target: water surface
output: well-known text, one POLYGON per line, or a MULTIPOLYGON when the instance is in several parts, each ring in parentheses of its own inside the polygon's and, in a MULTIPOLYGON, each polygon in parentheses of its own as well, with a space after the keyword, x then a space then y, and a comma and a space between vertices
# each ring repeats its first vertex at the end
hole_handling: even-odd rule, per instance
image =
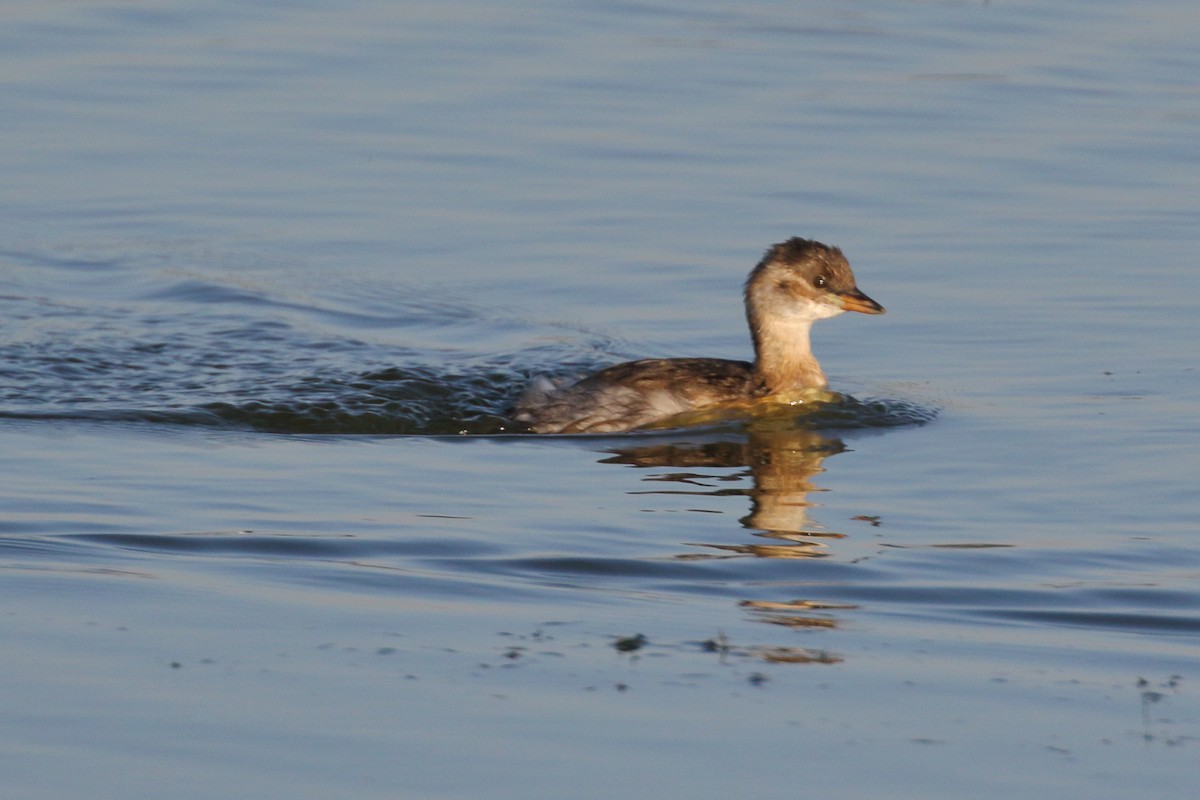
POLYGON ((238 795, 260 797, 694 796, 1187 798, 1197 782, 1200 573, 1195 480, 1200 388, 1195 366, 1200 116, 1195 10, 1185 3, 782 3, 238 4, 9 4, 0 34, 0 217, 0 590, 7 694, 0 720, 6 790, 14 798, 238 795), (536 437, 513 432, 504 410, 531 375, 571 373, 638 356, 748 356, 739 285, 767 245, 796 234, 841 246, 886 317, 846 316, 817 325, 813 344, 844 404, 805 419, 604 437, 536 437))

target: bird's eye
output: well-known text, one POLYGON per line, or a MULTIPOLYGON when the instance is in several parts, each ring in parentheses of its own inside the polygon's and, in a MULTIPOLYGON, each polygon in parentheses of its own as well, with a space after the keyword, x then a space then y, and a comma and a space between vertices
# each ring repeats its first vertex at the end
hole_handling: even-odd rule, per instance
POLYGON ((825 276, 819 275, 814 278, 812 282, 815 288, 825 288, 827 284, 827 280, 825 276))

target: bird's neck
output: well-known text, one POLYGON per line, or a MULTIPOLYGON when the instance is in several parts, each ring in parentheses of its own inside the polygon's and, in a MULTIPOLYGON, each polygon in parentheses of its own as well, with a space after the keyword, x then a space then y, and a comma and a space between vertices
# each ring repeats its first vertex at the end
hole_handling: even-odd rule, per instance
POLYGON ((824 389, 828 384, 821 367, 811 350, 810 333, 813 320, 805 318, 780 319, 776 318, 766 321, 752 317, 750 321, 756 357, 754 366, 757 390, 766 396, 779 395, 813 389, 824 389))

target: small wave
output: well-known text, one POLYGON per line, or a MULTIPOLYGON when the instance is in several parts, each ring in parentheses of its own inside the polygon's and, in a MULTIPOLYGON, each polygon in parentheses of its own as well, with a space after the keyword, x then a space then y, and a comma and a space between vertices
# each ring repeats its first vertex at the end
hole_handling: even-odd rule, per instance
POLYGON ((820 405, 808 418, 813 428, 832 430, 902 427, 928 424, 937 417, 939 410, 902 399, 892 398, 874 398, 860 399, 847 395, 840 395, 837 401, 820 405))
POLYGON ((190 407, 138 409, 107 404, 103 407, 88 407, 87 403, 72 404, 68 407, 2 410, 0 418, 35 420, 64 420, 137 423, 235 429, 292 434, 462 435, 493 435, 515 430, 504 414, 523 378, 497 369, 444 375, 431 368, 396 368, 345 378, 310 378, 285 388, 270 390, 260 386, 261 399, 211 401, 190 407))
POLYGON ((202 408, 224 423, 266 432, 358 434, 482 435, 503 433, 513 429, 504 414, 516 386, 513 373, 497 369, 451 374, 440 373, 431 368, 394 368, 362 375, 343 383, 316 379, 294 389, 289 399, 274 402, 210 403, 202 408))

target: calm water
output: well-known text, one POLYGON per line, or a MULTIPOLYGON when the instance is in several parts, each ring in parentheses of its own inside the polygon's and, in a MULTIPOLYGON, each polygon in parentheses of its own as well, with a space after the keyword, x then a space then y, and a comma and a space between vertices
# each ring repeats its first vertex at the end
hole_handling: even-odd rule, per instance
POLYGON ((1200 380, 1196 368, 1200 163, 1200 19, 1191 3, 458 3, 6 3, 0 15, 0 648, 7 691, 0 712, 5 797, 475 797, 1192 798, 1200 774, 1200 380), (814 345, 844 403, 802 420, 605 438, 515 436, 504 409, 532 374, 582 371, 628 357, 748 354, 739 284, 766 246, 795 234, 841 245, 886 317, 846 316, 817 325, 814 345))

